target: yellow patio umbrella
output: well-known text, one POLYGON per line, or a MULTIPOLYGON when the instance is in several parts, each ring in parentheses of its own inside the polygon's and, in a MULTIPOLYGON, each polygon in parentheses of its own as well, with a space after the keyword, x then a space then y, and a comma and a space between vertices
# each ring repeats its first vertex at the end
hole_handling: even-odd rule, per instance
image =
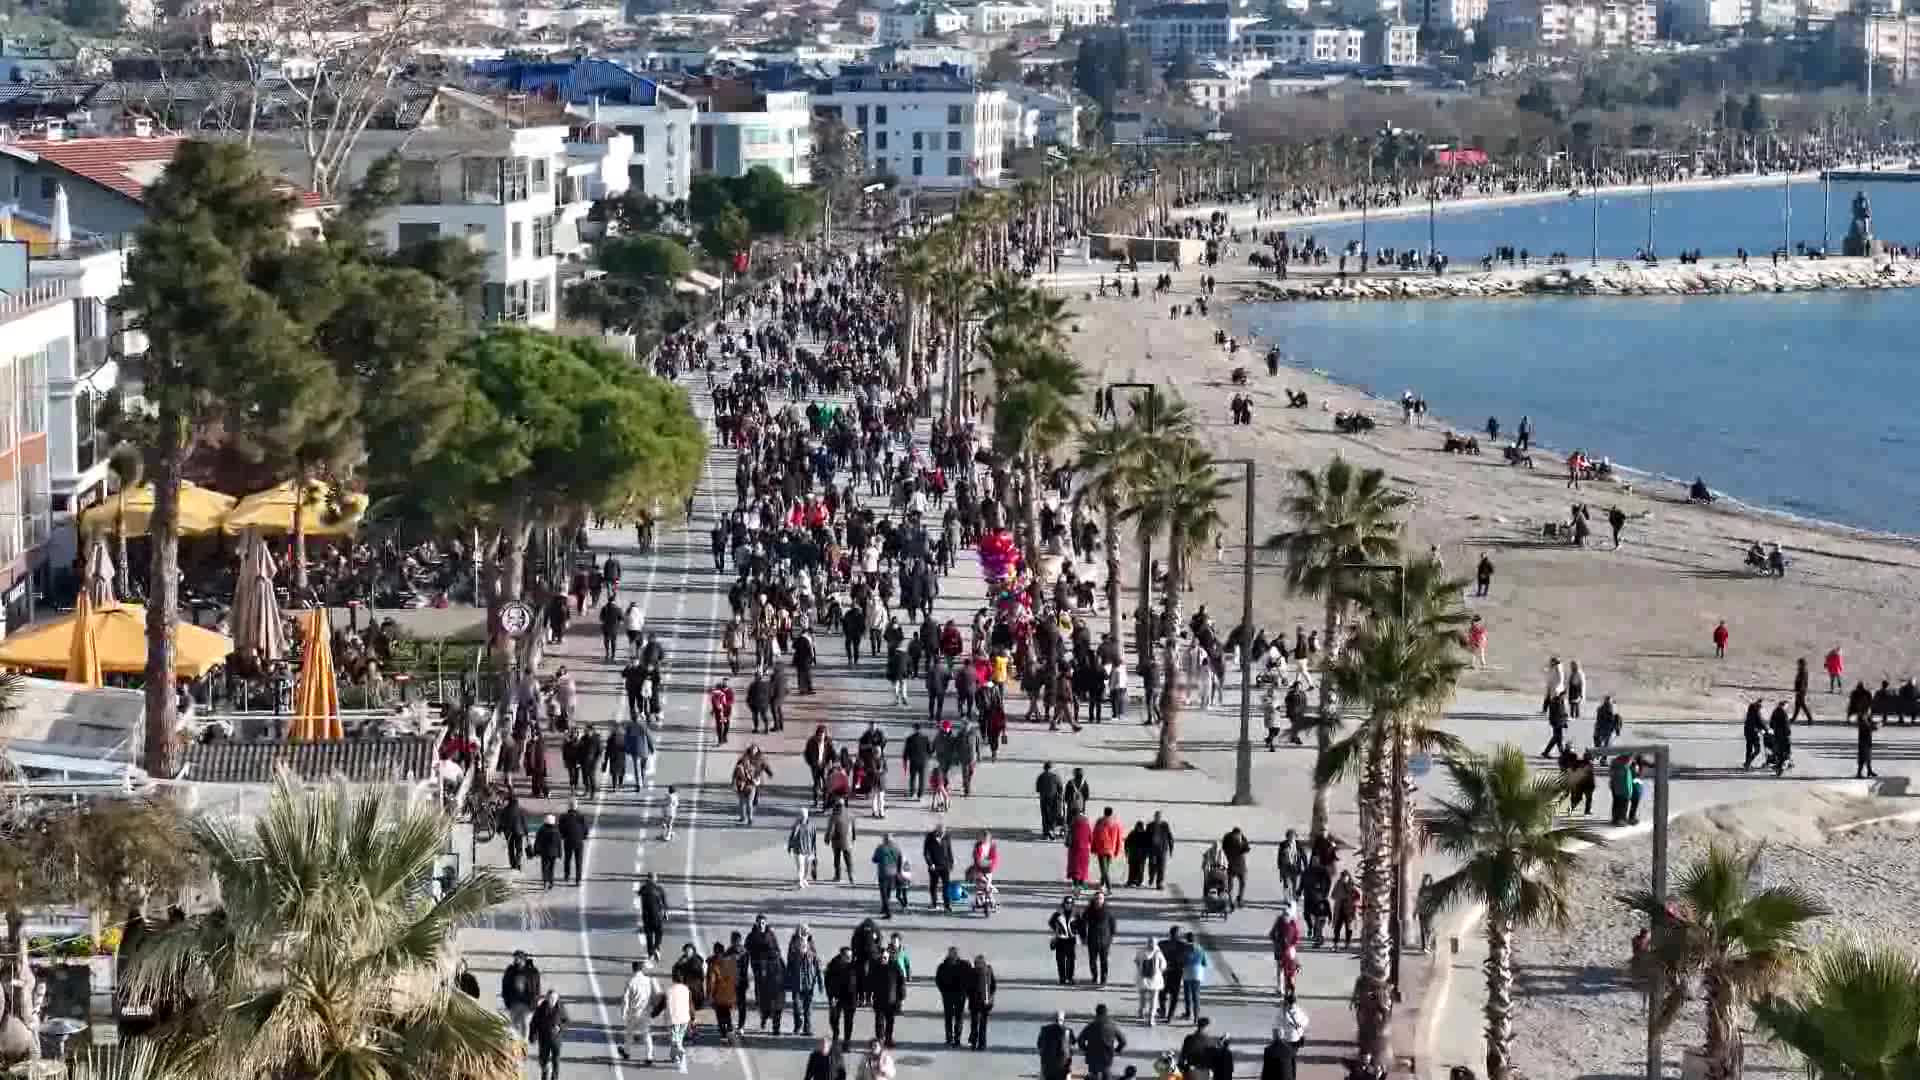
MULTIPOLYGON (((82 512, 79 519, 82 531, 90 535, 112 533, 124 507, 125 536, 134 537, 147 535, 154 505, 154 491, 151 483, 120 491, 97 505, 82 512)), ((187 482, 181 482, 179 501, 179 534, 185 536, 207 535, 216 532, 237 502, 233 497, 187 482)))
MULTIPOLYGON (((144 673, 147 655, 146 628, 147 609, 139 605, 121 604, 92 608, 86 615, 102 673, 144 673)), ((75 627, 81 613, 26 628, 0 642, 0 668, 44 672, 59 677, 67 671, 72 661, 75 627)), ((198 678, 225 661, 234 649, 230 638, 207 629, 175 621, 175 671, 184 678, 198 678)))
POLYGON ((94 688, 103 687, 104 680, 97 638, 92 617, 93 603, 88 591, 83 589, 79 595, 72 627, 71 642, 65 680, 94 688))
MULTIPOLYGON (((333 486, 319 480, 307 480, 302 505, 302 531, 309 537, 335 537, 349 535, 355 531, 368 505, 365 494, 337 491, 333 486)), ((297 481, 290 480, 269 490, 248 495, 240 499, 226 516, 223 526, 228 533, 235 534, 251 529, 266 534, 287 534, 293 532, 297 481)))
POLYGON ((325 608, 311 609, 305 628, 300 675, 295 687, 293 701, 295 715, 289 736, 290 740, 311 741, 339 740, 345 737, 339 714, 338 687, 331 654, 331 628, 325 608))

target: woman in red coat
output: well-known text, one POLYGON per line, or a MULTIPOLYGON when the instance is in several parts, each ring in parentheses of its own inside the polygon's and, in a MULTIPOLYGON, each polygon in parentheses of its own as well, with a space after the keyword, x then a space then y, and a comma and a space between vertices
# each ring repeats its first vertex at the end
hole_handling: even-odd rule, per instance
POLYGON ((1093 832, 1091 824, 1083 813, 1076 813, 1068 828, 1067 879, 1077 887, 1085 885, 1089 872, 1093 832))

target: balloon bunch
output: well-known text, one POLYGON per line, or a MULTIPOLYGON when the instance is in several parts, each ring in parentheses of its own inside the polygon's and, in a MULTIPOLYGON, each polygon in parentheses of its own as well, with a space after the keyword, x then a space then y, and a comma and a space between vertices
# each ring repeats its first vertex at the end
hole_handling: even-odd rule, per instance
POLYGON ((989 586, 997 591, 1011 586, 1021 567, 1022 557, 1018 544, 1010 530, 1001 529, 986 533, 982 536, 977 545, 977 552, 981 568, 989 586))

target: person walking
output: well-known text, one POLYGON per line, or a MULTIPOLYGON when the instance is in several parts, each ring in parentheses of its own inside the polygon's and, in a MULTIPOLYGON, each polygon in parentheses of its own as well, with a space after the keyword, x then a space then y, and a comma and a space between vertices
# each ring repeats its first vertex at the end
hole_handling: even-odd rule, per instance
POLYGON ((829 1036, 820 1039, 808 1056, 802 1080, 846 1080, 846 1073, 836 1054, 834 1040, 829 1036))
POLYGON ((721 1039, 731 1042, 735 1040, 734 1012, 738 1003, 740 980, 736 957, 730 954, 721 942, 715 941, 707 963, 706 986, 707 1004, 714 1010, 717 1030, 721 1039))
POLYGON ((1161 812, 1156 810, 1147 826, 1147 854, 1148 858, 1147 881, 1152 888, 1159 890, 1164 888, 1165 870, 1175 848, 1175 838, 1169 822, 1163 819, 1161 812))
POLYGON ((556 866, 561 857, 563 846, 556 815, 546 815, 544 822, 534 836, 533 851, 541 866, 541 876, 544 889, 550 890, 554 887, 556 866))
POLYGON ((1098 863, 1101 890, 1109 891, 1113 888, 1110 874, 1112 860, 1120 856, 1124 850, 1125 836, 1124 828, 1113 807, 1109 806, 1104 808, 1102 815, 1094 827, 1091 838, 1091 851, 1098 863))
POLYGON ((1712 632, 1711 637, 1715 652, 1716 659, 1724 659, 1726 654, 1726 647, 1730 638, 1730 633, 1724 619, 1718 622, 1712 632))
POLYGON ((1074 1033, 1067 1027, 1065 1011, 1056 1011, 1051 1022, 1041 1028, 1036 1042, 1041 1080, 1067 1080, 1073 1068, 1074 1033))
POLYGON ((1093 829, 1083 813, 1073 813, 1068 826, 1066 880, 1077 889, 1086 885, 1088 881, 1093 838, 1093 829))
POLYGON ((809 1036, 813 1034, 811 1011, 816 991, 824 987, 824 978, 818 954, 809 928, 803 924, 796 928, 788 943, 784 969, 787 985, 787 995, 793 1011, 793 1028, 796 1033, 809 1036))
POLYGON ((927 771, 933 752, 932 743, 921 729, 920 724, 914 724, 910 733, 903 742, 902 759, 907 775, 907 797, 914 800, 922 798, 925 793, 927 771))
POLYGON ((822 979, 829 1006, 829 1034, 845 1045, 851 1041, 860 995, 860 963, 856 962, 851 946, 842 946, 834 958, 827 963, 822 979))
POLYGON ((1835 645, 1824 658, 1824 668, 1829 678, 1829 693, 1839 693, 1843 688, 1843 678, 1845 671, 1844 661, 1841 648, 1835 645))
POLYGON ((640 927, 646 951, 645 960, 649 963, 658 963, 659 951, 670 909, 665 890, 659 885, 657 872, 649 871, 645 880, 636 886, 636 901, 640 911, 640 927))
POLYGON ((1058 908, 1050 915, 1048 925, 1049 945, 1054 954, 1057 980, 1060 985, 1072 985, 1075 980, 1076 956, 1076 917, 1073 898, 1069 896, 1062 899, 1058 908))
POLYGON ((496 816, 496 830, 503 836, 508 862, 508 868, 512 871, 519 871, 523 860, 523 854, 529 834, 525 814, 515 794, 509 791, 506 799, 496 816))
POLYGON ((584 867, 584 847, 588 838, 589 828, 587 821, 579 810, 577 802, 570 800, 568 809, 559 816, 558 829, 564 856, 564 868, 572 884, 579 884, 584 867))
POLYGON ((801 808, 796 822, 790 831, 787 846, 788 853, 793 858, 797 888, 806 889, 817 864, 817 838, 812 828, 809 809, 801 808))
POLYGON ((529 1026, 533 1041, 537 1045, 540 1080, 558 1080, 561 1054, 565 1029, 569 1021, 568 1015, 556 989, 548 989, 530 1016, 529 1026))
POLYGON ((1878 726, 1871 710, 1871 695, 1862 684, 1855 694, 1868 693, 1868 706, 1855 711, 1854 721, 1856 726, 1856 779, 1878 777, 1873 767, 1874 733, 1878 726))
POLYGON ((516 951, 502 976, 501 997, 511 1028, 522 1044, 530 1042, 530 1018, 542 995, 540 972, 530 956, 525 951, 516 951))
MULTIPOLYGON (((1094 1019, 1082 1029, 1074 1043, 1085 1059, 1087 1080, 1113 1080, 1111 1071, 1116 1057, 1125 1051, 1127 1043, 1125 1037, 1109 1016, 1107 1006, 1103 1003, 1096 1005, 1094 1019)), ((1065 1016, 1061 1013, 1056 1019, 1063 1021, 1065 1016)))
POLYGON ((875 869, 877 883, 880 893, 883 917, 889 919, 893 918, 892 903, 900 888, 900 882, 905 859, 890 833, 885 833, 870 860, 875 869))
POLYGON ((671 1059, 676 1069, 684 1074, 687 1070, 686 1045, 693 1018, 693 996, 691 987, 677 970, 665 994, 665 1015, 668 1023, 671 1059))
POLYGON ((976 954, 971 966, 972 970, 967 997, 968 1017, 968 1044, 971 1050, 980 1051, 987 1049, 989 1021, 994 1007, 997 994, 997 979, 993 970, 983 954, 976 954))
POLYGON ((1053 762, 1044 762, 1041 771, 1035 782, 1035 792, 1038 799, 1042 840, 1054 840, 1056 832, 1062 827, 1061 806, 1064 795, 1064 784, 1059 774, 1054 771, 1053 762))
POLYGON ((1134 957, 1138 998, 1135 1021, 1144 1021, 1151 1027, 1156 1024, 1159 997, 1165 986, 1166 970, 1166 959, 1155 940, 1148 938, 1134 957))
POLYGON ((882 1045, 891 1048, 894 1044, 895 1028, 899 1014, 903 1010, 907 979, 906 972, 893 956, 886 956, 878 965, 869 965, 867 989, 874 1012, 874 1039, 882 1045))
POLYGON ((1200 990, 1207 980, 1211 964, 1207 952, 1196 940, 1194 932, 1189 931, 1183 936, 1187 949, 1182 983, 1183 999, 1183 1015, 1200 1017, 1200 990))
POLYGON ((929 908, 941 907, 949 913, 953 910, 949 890, 954 857, 951 839, 942 822, 936 821, 932 829, 925 835, 923 843, 923 865, 926 871, 929 900, 929 908))
POLYGON ((603 649, 603 661, 607 663, 616 663, 618 640, 623 621, 621 609, 615 597, 609 595, 605 605, 600 608, 599 617, 603 649))
POLYGON ((1803 657, 1797 660, 1795 675, 1793 681, 1793 707, 1790 717, 1791 721, 1797 723, 1804 714, 1809 725, 1816 722, 1808 704, 1808 698, 1810 683, 1807 660, 1803 657))
POLYGON ((1109 973, 1109 953, 1117 932, 1117 921, 1106 901, 1106 892, 1100 891, 1095 893, 1078 920, 1080 936, 1087 949, 1090 979, 1102 986, 1106 985, 1109 973))
POLYGON ((968 993, 973 981, 973 965, 962 958, 957 947, 949 947, 947 953, 935 973, 935 984, 942 1001, 945 1046, 957 1049, 961 1044, 962 1021, 967 1003, 968 993))
POLYGON ((1248 859, 1251 849, 1251 843, 1237 824, 1222 838, 1221 849, 1226 865, 1229 887, 1235 891, 1234 905, 1236 909, 1244 906, 1248 874, 1248 859))
POLYGON ((622 997, 622 1041, 616 1048, 621 1059, 629 1061, 636 1031, 641 1034, 645 1053, 644 1062, 650 1067, 654 1062, 654 1048, 652 1018, 654 1005, 659 996, 659 991, 653 979, 645 971, 644 961, 633 961, 631 974, 622 997))
POLYGON ((1488 553, 1482 553, 1476 568, 1476 597, 1487 597, 1494 574, 1494 565, 1488 553))

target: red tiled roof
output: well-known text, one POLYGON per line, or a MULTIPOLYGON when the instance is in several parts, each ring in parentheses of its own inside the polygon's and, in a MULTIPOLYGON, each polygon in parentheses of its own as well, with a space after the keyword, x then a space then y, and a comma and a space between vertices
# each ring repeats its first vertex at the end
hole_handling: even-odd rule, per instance
MULTIPOLYGON (((182 136, 155 136, 151 137, 84 137, 58 140, 32 139, 16 140, 13 145, 78 176, 85 178, 137 202, 143 202, 146 185, 155 177, 151 169, 134 169, 129 166, 170 162, 186 138, 182 136)), ((298 191, 297 196, 300 207, 311 209, 331 205, 331 201, 311 191, 298 191)))

